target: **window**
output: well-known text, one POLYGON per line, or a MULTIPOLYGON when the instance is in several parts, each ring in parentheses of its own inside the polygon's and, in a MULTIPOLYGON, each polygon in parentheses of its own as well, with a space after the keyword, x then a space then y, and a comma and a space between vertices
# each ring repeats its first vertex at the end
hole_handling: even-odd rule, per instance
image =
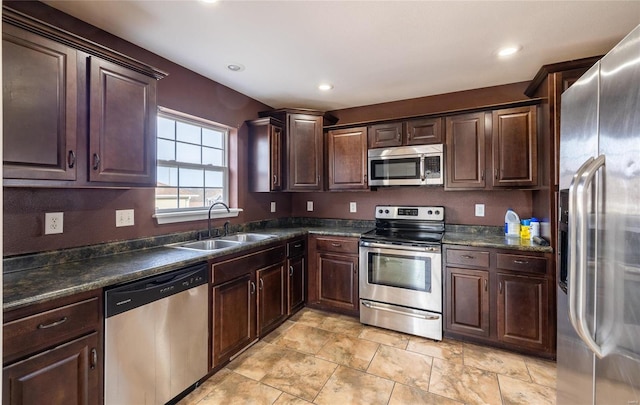
POLYGON ((157 125, 157 181, 155 199, 156 213, 168 212, 201 210, 218 201, 228 203, 228 147, 229 129, 209 121, 170 110, 161 108, 158 114, 157 125))

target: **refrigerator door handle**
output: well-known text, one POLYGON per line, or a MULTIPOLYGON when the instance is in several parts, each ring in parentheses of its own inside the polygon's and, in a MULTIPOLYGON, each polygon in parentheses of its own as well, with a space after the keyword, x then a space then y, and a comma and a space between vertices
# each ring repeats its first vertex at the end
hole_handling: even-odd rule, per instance
POLYGON ((577 315, 577 325, 574 325, 578 334, 587 346, 600 358, 605 355, 601 346, 597 344, 588 329, 586 318, 586 308, 587 298, 586 294, 587 280, 586 276, 587 270, 588 252, 586 248, 587 244, 588 224, 589 214, 587 209, 590 196, 587 192, 597 173, 605 164, 605 155, 600 155, 596 159, 592 160, 588 167, 581 174, 576 187, 575 197, 576 219, 576 240, 579 251, 577 257, 579 265, 576 272, 580 277, 575 283, 577 286, 575 301, 575 315, 577 315))
POLYGON ((577 218, 578 216, 576 204, 578 183, 580 183, 582 174, 595 159, 591 157, 585 161, 575 173, 573 177, 569 188, 568 205, 568 227, 567 231, 568 243, 567 256, 568 278, 567 276, 568 288, 567 296, 568 302, 569 318, 574 329, 578 331, 578 319, 576 307, 577 303, 577 278, 578 268, 580 268, 579 261, 580 256, 579 252, 580 246, 578 245, 577 218))

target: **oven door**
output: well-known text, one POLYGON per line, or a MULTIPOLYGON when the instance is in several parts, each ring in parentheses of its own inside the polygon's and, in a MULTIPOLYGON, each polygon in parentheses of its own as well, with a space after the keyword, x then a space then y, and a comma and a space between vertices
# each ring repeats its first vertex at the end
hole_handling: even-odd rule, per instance
POLYGON ((359 293, 361 299, 442 313, 442 263, 441 248, 438 246, 426 248, 407 246, 381 244, 362 241, 360 249, 359 266, 360 271, 359 284, 359 293))

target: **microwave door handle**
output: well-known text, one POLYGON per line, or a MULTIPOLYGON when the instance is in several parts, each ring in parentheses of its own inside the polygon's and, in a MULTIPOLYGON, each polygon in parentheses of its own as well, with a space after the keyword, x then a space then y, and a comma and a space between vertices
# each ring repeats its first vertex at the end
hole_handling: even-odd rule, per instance
POLYGON ((422 183, 424 183, 426 179, 425 172, 425 161, 426 157, 423 155, 421 155, 420 160, 420 169, 419 167, 420 173, 420 178, 422 183))

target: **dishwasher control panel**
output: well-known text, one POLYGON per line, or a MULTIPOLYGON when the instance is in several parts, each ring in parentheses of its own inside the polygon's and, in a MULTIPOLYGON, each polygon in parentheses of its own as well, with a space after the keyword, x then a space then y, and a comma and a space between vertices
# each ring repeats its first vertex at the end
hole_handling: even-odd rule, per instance
POLYGON ((157 275, 112 288, 105 291, 105 317, 111 317, 157 300, 185 291, 203 284, 208 283, 208 267, 206 263, 199 264, 164 274, 157 275))

